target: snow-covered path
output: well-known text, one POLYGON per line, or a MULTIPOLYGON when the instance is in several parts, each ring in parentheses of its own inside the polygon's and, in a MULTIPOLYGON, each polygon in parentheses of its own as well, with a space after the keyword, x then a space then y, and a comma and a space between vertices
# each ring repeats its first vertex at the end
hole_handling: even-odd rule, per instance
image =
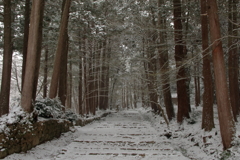
POLYGON ((109 116, 104 120, 96 122, 92 124, 78 129, 81 134, 81 136, 75 140, 70 144, 63 149, 63 153, 55 157, 58 160, 74 159, 77 160, 121 160, 125 159, 130 160, 139 160, 143 159, 160 160, 160 159, 167 160, 167 159, 172 160, 182 160, 187 159, 179 152, 174 150, 172 145, 170 141, 164 137, 160 137, 155 129, 151 126, 150 122, 146 121, 141 114, 137 111, 122 111, 124 112, 114 113, 109 116))
POLYGON ((5 158, 9 160, 28 160, 32 159, 57 160, 188 160, 188 158, 184 157, 181 152, 175 150, 169 139, 164 136, 160 136, 158 132, 152 127, 150 122, 138 110, 128 110, 111 114, 102 120, 94 122, 84 127, 77 127, 75 133, 69 133, 65 134, 59 139, 40 145, 26 153, 15 154, 5 158))

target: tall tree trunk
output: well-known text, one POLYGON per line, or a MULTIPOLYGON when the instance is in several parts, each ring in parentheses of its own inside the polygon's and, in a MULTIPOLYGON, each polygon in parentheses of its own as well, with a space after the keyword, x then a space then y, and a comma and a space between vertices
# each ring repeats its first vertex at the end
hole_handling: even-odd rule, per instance
MULTIPOLYGON (((186 33, 190 32, 188 30, 189 26, 188 22, 189 24, 189 17, 188 19, 190 11, 189 10, 189 5, 187 5, 189 0, 182 0, 181 8, 182 20, 182 24, 183 24, 185 29, 183 29, 184 32, 183 36, 182 40, 183 39, 182 43, 183 45, 183 55, 185 55, 185 60, 187 57, 188 50, 187 48, 187 44, 186 40, 188 39, 188 34, 186 33), (183 7, 184 8, 182 12, 182 5, 182 4, 186 6, 186 8, 183 7)), ((190 75, 189 70, 187 66, 184 66, 184 71, 186 75, 185 78, 186 76, 186 82, 185 84, 187 92, 186 97, 187 95, 186 100, 188 100, 184 103, 187 104, 188 104, 188 110, 189 108, 188 112, 191 112, 190 97, 190 90, 189 86, 190 82, 190 78, 188 78, 190 75)), ((184 63, 184 60, 181 62, 184 63)))
POLYGON ((106 98, 105 96, 107 87, 106 89, 106 87, 107 79, 106 81, 107 67, 107 53, 108 55, 107 47, 108 47, 107 43, 107 39, 105 39, 102 45, 103 48, 101 58, 102 59, 101 74, 100 79, 101 77, 100 89, 100 93, 99 108, 104 110, 106 108, 105 104, 106 106, 106 98))
POLYGON ((196 107, 200 105, 201 102, 200 93, 201 95, 200 90, 200 82, 199 69, 200 65, 198 61, 199 58, 196 58, 196 62, 197 61, 194 67, 194 71, 195 75, 194 79, 195 89, 195 105, 196 107))
MULTIPOLYGON (((78 94, 79 108, 79 114, 82 115, 83 115, 83 108, 82 110, 83 106, 83 80, 82 82, 83 78, 82 76, 83 76, 82 72, 83 68, 82 64, 82 60, 80 59, 79 64, 79 77, 78 90, 78 94)), ((80 56, 80 58, 83 58, 81 56, 80 56)))
POLYGON ((44 73, 43 88, 43 98, 46 98, 47 96, 47 92, 48 80, 47 82, 48 74, 48 47, 47 45, 45 49, 45 53, 44 68, 44 73))
POLYGON ((142 80, 142 89, 141 87, 142 93, 142 100, 143 106, 149 106, 148 103, 149 105, 149 100, 145 98, 147 98, 150 97, 145 95, 149 95, 148 91, 149 93, 148 87, 149 89, 148 84, 149 86, 148 79, 149 79, 148 76, 148 68, 146 60, 145 60, 146 58, 146 48, 145 50, 146 46, 145 48, 146 43, 144 38, 143 37, 142 44, 143 44, 142 47, 143 45, 142 52, 143 53, 142 57, 145 61, 144 60, 143 62, 144 72, 142 76, 143 77, 142 80), (146 93, 145 91, 146 89, 146 93))
MULTIPOLYGON (((61 53, 61 60, 60 71, 61 71, 59 75, 58 88, 58 96, 62 104, 62 105, 66 105, 67 91, 67 72, 68 52, 68 30, 66 27, 65 32, 63 39, 64 42, 63 43, 64 47, 62 52, 61 53)), ((67 2, 67 0, 63 0, 62 7, 62 13, 64 12, 64 8, 67 2)))
POLYGON ((213 62, 215 79, 216 89, 216 93, 218 109, 218 112, 220 128, 222 139, 224 149, 230 148, 231 147, 231 143, 235 134, 235 125, 234 120, 231 109, 231 106, 228 93, 227 80, 226 76, 224 60, 223 53, 221 38, 220 27, 218 15, 218 11, 217 4, 216 0, 208 0, 208 10, 211 38, 212 44, 212 50, 213 62))
MULTIPOLYGON (((73 72, 72 63, 72 55, 69 55, 69 60, 70 60, 68 68, 68 81, 67 86, 68 84, 67 91, 67 106, 68 108, 72 108, 72 100, 73 90, 72 92, 73 88, 73 80, 72 75, 73 77, 72 72, 73 72)), ((76 112, 77 113, 79 113, 79 109, 77 107, 76 112)), ((81 60, 80 58, 79 61, 81 60)))
POLYGON ((99 58, 98 43, 96 42, 94 45, 94 63, 93 61, 94 65, 94 88, 93 92, 94 106, 94 112, 96 112, 98 105, 98 81, 99 67, 99 63, 100 59, 99 58))
POLYGON ((102 92, 100 96, 102 97, 100 101, 101 102, 101 106, 100 107, 105 110, 107 109, 109 104, 108 105, 109 98, 108 93, 109 95, 109 67, 110 51, 110 43, 109 39, 106 38, 105 42, 104 43, 103 47, 105 47, 105 52, 103 52, 103 59, 102 76, 102 92))
MULTIPOLYGON (((238 86, 239 86, 238 77, 239 79, 239 74, 238 70, 239 66, 238 60, 239 62, 239 54, 237 52, 239 51, 237 46, 236 44, 238 43, 238 39, 236 38, 232 40, 235 45, 233 52, 234 54, 235 52, 234 57, 233 59, 236 61, 234 61, 235 67, 234 66, 235 71, 234 76, 235 74, 235 81, 234 81, 237 87, 238 86)), ((234 22, 233 29, 233 36, 237 37, 239 36, 238 32, 239 26, 237 24, 239 23, 238 18, 238 13, 239 13, 237 9, 237 5, 239 1, 237 0, 233 0, 233 24, 234 22)), ((235 92, 236 94, 235 95, 237 100, 236 105, 236 111, 237 113, 235 114, 239 115, 240 113, 240 102, 239 87, 236 88, 235 92)))
POLYGON ((36 67, 38 62, 37 58, 41 57, 37 55, 41 52, 38 51, 39 47, 39 41, 40 33, 41 25, 40 27, 41 21, 41 12, 43 11, 44 7, 44 0, 40 0, 38 1, 33 1, 31 15, 30 21, 29 36, 27 55, 26 67, 24 81, 23 89, 22 91, 21 104, 24 110, 29 113, 33 111, 32 98, 34 90, 35 80, 35 75, 36 67))
POLYGON ((42 4, 42 6, 40 14, 40 18, 38 38, 37 53, 35 68, 34 77, 34 84, 33 89, 32 100, 35 101, 37 95, 38 81, 39 74, 40 64, 41 57, 42 45, 42 30, 43 22, 44 8, 44 4, 42 4))
POLYGON ((169 80, 170 82, 169 76, 169 72, 168 74, 169 68, 169 63, 167 46, 166 42, 167 36, 166 31, 165 33, 166 25, 166 19, 163 18, 161 13, 160 8, 165 4, 164 1, 165 0, 158 0, 158 6, 159 10, 158 15, 158 27, 160 28, 159 35, 159 39, 160 43, 158 48, 159 56, 160 71, 162 84, 163 97, 166 110, 168 117, 169 120, 172 120, 175 116, 172 100, 171 95, 170 87, 169 80), (160 31, 163 30, 165 30, 164 31, 160 31))
POLYGON ((79 73, 78 71, 79 75, 78 90, 78 97, 79 107, 78 111, 80 112, 77 112, 81 115, 83 115, 83 108, 82 110, 83 104, 83 70, 82 55, 83 55, 82 52, 82 45, 81 40, 83 39, 79 38, 79 54, 80 52, 79 57, 79 64, 78 69, 79 67, 79 73))
MULTIPOLYGON (((200 94, 201 96, 200 80, 200 57, 198 56, 197 55, 195 59, 194 72, 194 80, 195 96, 195 105, 197 108, 200 104, 201 102, 201 98, 200 94)), ((192 50, 192 55, 194 54, 193 50, 195 49, 196 50, 197 48, 195 44, 194 47, 192 50)), ((188 33, 188 30, 187 31, 188 33)))
POLYGON ((203 99, 203 103, 202 122, 202 129, 204 129, 206 131, 211 131, 214 126, 213 107, 213 87, 211 67, 211 56, 207 53, 209 53, 209 48, 208 50, 209 44, 208 37, 209 37, 208 33, 208 29, 207 10, 207 0, 201 0, 201 18, 202 38, 202 45, 203 65, 203 69, 202 69, 204 88, 203 99))
POLYGON ((137 84, 134 83, 133 86, 133 101, 134 105, 133 103, 134 108, 137 108, 137 99, 138 101, 137 88, 138 88, 137 84))
POLYGON ((96 75, 95 77, 96 73, 96 44, 95 39, 93 39, 92 44, 92 92, 91 90, 92 94, 92 114, 95 115, 96 113, 96 100, 95 96, 96 98, 95 92, 96 94, 96 82, 95 84, 96 80, 96 75))
POLYGON ((129 103, 130 109, 133 109, 133 101, 132 94, 133 96, 132 92, 133 94, 132 90, 132 86, 131 82, 128 82, 128 91, 129 103))
MULTIPOLYGON (((101 61, 100 63, 101 59, 101 50, 100 46, 101 48, 101 43, 97 43, 97 46, 96 51, 97 49, 96 58, 96 68, 97 66, 96 71, 96 81, 95 83, 96 87, 95 85, 96 91, 95 90, 96 98, 96 107, 98 110, 99 105, 99 101, 100 89, 100 73, 101 75, 100 70, 101 70, 100 67, 101 61)), ((114 89, 114 85, 112 88, 114 89)))
POLYGON ((71 3, 71 0, 66 0, 62 16, 59 33, 57 48, 56 54, 54 62, 53 72, 51 81, 49 94, 49 98, 54 98, 57 96, 58 84, 60 72, 61 60, 62 53, 64 49, 65 45, 64 46, 65 42, 66 32, 68 25, 69 11, 71 3))
POLYGON ((88 48, 89 50, 88 43, 88 39, 86 39, 88 38, 84 39, 84 91, 85 93, 84 98, 85 96, 84 101, 85 101, 84 105, 85 109, 85 114, 87 114, 88 116, 90 108, 89 107, 89 55, 88 48))
POLYGON ((173 0, 174 8, 174 22, 175 50, 175 54, 176 66, 178 70, 177 77, 177 90, 178 108, 177 119, 178 123, 182 123, 184 118, 189 118, 190 104, 188 89, 188 83, 186 70, 185 66, 183 66, 184 61, 187 55, 186 56, 186 52, 184 52, 183 39, 182 31, 183 27, 182 28, 181 13, 182 15, 181 6, 181 0, 173 0))
POLYGON ((233 36, 237 36, 237 30, 236 26, 237 22, 237 13, 236 7, 233 7, 237 4, 236 0, 230 0, 228 1, 229 7, 228 16, 229 20, 228 27, 228 36, 229 34, 228 41, 229 54, 228 61, 228 65, 229 83, 230 99, 233 113, 234 119, 236 122, 237 120, 237 116, 239 113, 239 90, 238 77, 239 73, 238 72, 239 66, 238 64, 239 58, 236 45, 234 45, 234 40, 233 36))
POLYGON ((128 84, 126 81, 126 87, 125 85, 126 89, 125 95, 126 99, 126 105, 127 109, 130 109, 129 100, 129 89, 127 84, 128 84))
POLYGON ((11 75, 12 57, 12 34, 11 23, 12 19, 11 12, 11 1, 7 0, 4 0, 4 44, 3 59, 2 78, 1 85, 0 104, 0 116, 9 113, 9 103, 10 93, 11 75))
POLYGON ((124 87, 125 88, 123 83, 122 90, 122 95, 121 93, 122 97, 122 108, 126 108, 125 99, 125 91, 124 87))
MULTIPOLYGON (((157 86, 156 82, 157 80, 157 60, 155 56, 156 45, 157 37, 158 39, 157 31, 155 30, 151 31, 150 29, 148 36, 149 36, 149 43, 147 48, 148 62, 148 76, 149 80, 148 84, 149 90, 149 95, 151 107, 154 111, 155 112, 159 111, 158 110, 158 103, 157 86)), ((157 27, 155 15, 154 11, 151 7, 151 19, 153 27, 157 27)))
POLYGON ((106 83, 105 100, 105 110, 108 109, 109 105, 109 87, 110 83, 109 80, 110 76, 109 78, 110 64, 110 60, 111 56, 110 58, 111 52, 111 39, 108 39, 107 55, 105 56, 107 56, 106 59, 107 57, 106 63, 107 61, 106 75, 106 79, 105 83, 106 83))
MULTIPOLYGON (((150 104, 152 109, 156 112, 158 111, 158 107, 157 104, 158 98, 156 88, 156 62, 155 53, 155 48, 153 43, 150 43, 147 49, 148 57, 148 82, 149 94, 150 104)), ((155 42, 154 40, 150 42, 155 42)))
POLYGON ((25 73, 26 64, 27 54, 28 41, 29 31, 30 15, 30 0, 25 0, 25 8, 24 19, 25 17, 24 26, 24 33, 23 48, 23 55, 22 70, 22 83, 21 88, 23 88, 24 79, 25 73))
MULTIPOLYGON (((89 53, 89 58, 90 56, 88 64, 89 66, 89 70, 88 75, 89 73, 88 86, 88 96, 89 110, 91 114, 95 115, 94 110, 94 96, 93 98, 94 92, 94 60, 93 51, 89 49, 90 50, 89 53)), ((92 41, 92 43, 89 43, 89 48, 93 48, 92 41)))
POLYGON ((65 47, 62 53, 61 58, 61 62, 60 71, 61 71, 59 76, 59 80, 58 85, 59 83, 58 92, 58 96, 63 106, 64 104, 65 106, 67 95, 67 71, 68 55, 68 33, 65 34, 66 37, 63 39, 65 39, 65 43, 64 45, 65 47))

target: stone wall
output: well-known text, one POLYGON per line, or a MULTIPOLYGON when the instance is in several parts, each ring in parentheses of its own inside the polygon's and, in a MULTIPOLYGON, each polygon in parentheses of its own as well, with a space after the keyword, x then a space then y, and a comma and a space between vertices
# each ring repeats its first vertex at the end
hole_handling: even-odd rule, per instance
POLYGON ((8 126, 4 132, 0 133, 0 159, 6 157, 6 156, 14 153, 25 152, 30 149, 36 146, 37 145, 61 136, 62 133, 69 131, 69 129, 72 125, 72 123, 66 120, 62 120, 50 119, 50 120, 35 122, 37 123, 25 124, 19 123, 11 124, 8 126))
MULTIPOLYGON (((40 121, 33 123, 26 123, 28 124, 19 123, 9 124, 4 131, 5 132, 0 132, 0 159, 6 157, 6 156, 14 153, 25 152, 38 145, 47 141, 60 137, 62 133, 67 132, 68 132, 73 125, 73 123, 67 120, 47 119, 49 120, 40 121)), ((74 124, 78 126, 83 126, 95 120, 99 120, 101 117, 105 117, 110 113, 104 113, 99 117, 84 119, 80 119, 74 124)))

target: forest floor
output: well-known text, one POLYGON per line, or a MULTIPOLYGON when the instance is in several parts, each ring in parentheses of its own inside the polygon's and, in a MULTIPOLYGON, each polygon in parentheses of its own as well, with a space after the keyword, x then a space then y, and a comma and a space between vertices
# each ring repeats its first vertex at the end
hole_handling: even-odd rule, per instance
POLYGON ((186 160, 190 159, 195 160, 207 160, 228 159, 235 160, 240 159, 238 146, 232 148, 226 152, 222 152, 222 148, 220 136, 217 125, 215 129, 211 132, 206 133, 200 129, 200 110, 196 110, 192 112, 192 118, 182 125, 180 126, 175 122, 171 122, 168 127, 161 116, 153 114, 149 109, 140 108, 135 110, 125 110, 113 113, 99 121, 92 122, 92 123, 83 127, 74 127, 71 132, 65 133, 58 139, 47 142, 36 147, 26 153, 14 154, 5 158, 5 160, 33 160, 37 159, 48 160, 126 160, 186 160))

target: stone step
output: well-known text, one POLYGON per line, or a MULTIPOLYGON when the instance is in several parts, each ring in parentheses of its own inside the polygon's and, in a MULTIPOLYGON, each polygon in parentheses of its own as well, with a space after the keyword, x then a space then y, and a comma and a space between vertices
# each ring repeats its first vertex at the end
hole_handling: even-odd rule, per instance
POLYGON ((159 133, 156 129, 152 127, 150 122, 146 121, 137 111, 133 111, 129 113, 124 113, 113 114, 107 117, 104 121, 100 121, 88 126, 79 129, 81 136, 76 139, 62 150, 60 155, 59 155, 54 159, 59 160, 64 160, 69 157, 73 160, 124 160, 122 159, 131 160, 179 160, 179 159, 183 160, 187 159, 180 152, 175 150, 171 143, 171 141, 164 136, 157 133, 159 133))

